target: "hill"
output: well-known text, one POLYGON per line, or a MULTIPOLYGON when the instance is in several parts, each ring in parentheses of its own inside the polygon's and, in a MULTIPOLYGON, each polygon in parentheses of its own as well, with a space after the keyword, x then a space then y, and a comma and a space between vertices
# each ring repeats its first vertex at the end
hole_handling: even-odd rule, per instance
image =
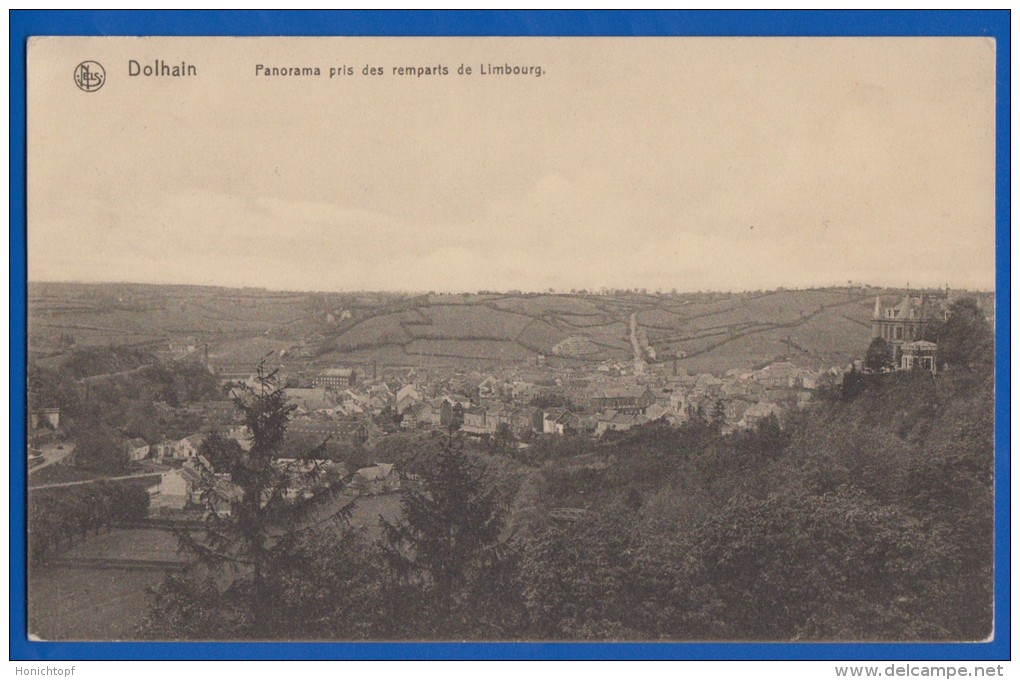
POLYGON ((398 365, 518 363, 544 354, 552 365, 577 366, 632 359, 637 351, 650 361, 673 362, 692 373, 724 371, 736 367, 752 368, 783 359, 803 367, 829 367, 860 356, 869 339, 872 308, 876 294, 903 294, 896 290, 856 287, 735 293, 654 294, 630 291, 607 294, 498 293, 405 295, 380 293, 328 294, 200 287, 123 284, 88 285, 47 283, 29 285, 30 349, 37 360, 66 353, 69 347, 118 345, 154 351, 208 351, 212 359, 250 362, 271 350, 289 353, 315 365, 342 363, 398 365))

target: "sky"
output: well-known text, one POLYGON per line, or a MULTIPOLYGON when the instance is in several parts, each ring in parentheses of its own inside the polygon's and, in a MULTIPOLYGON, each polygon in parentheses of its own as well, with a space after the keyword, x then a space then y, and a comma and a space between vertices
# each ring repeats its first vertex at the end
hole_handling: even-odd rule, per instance
POLYGON ((216 39, 43 38, 30 43, 28 62, 28 270, 30 281, 117 281, 263 287, 268 289, 445 291, 631 288, 694 290, 748 290, 847 283, 993 289, 994 281, 994 41, 976 38, 468 38, 216 39), (129 62, 149 63, 194 64, 198 75, 188 78, 129 76, 129 62), (84 59, 103 63, 107 81, 95 92, 80 92, 71 76, 84 59), (479 75, 482 64, 542 67, 541 77, 479 75), (321 77, 256 76, 256 67, 320 67, 321 77), (393 66, 446 66, 449 75, 396 76, 393 66), (351 67, 355 74, 329 78, 329 68, 351 67), (384 76, 362 75, 364 66, 382 67, 384 76))

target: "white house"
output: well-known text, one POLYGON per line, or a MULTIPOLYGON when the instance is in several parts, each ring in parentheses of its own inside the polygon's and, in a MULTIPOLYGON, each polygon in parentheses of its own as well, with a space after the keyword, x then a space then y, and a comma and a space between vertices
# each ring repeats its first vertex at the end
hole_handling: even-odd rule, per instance
POLYGON ((149 455, 150 447, 142 438, 135 438, 127 441, 125 445, 130 462, 136 462, 144 459, 149 455))
POLYGON ((174 451, 174 458, 178 460, 184 460, 196 458, 199 450, 205 439, 205 434, 193 434, 178 441, 175 446, 174 451))
POLYGON ((420 392, 414 384, 406 384, 398 389, 395 397, 397 413, 402 415, 405 411, 416 404, 421 402, 423 398, 420 392))
POLYGON ((361 488, 367 493, 374 494, 398 490, 401 484, 399 475, 392 464, 385 464, 381 463, 374 466, 359 469, 355 474, 354 485, 361 488))
POLYGON ((151 498, 151 504, 153 508, 182 509, 187 505, 196 473, 192 470, 182 468, 168 470, 162 473, 159 484, 150 490, 151 498))

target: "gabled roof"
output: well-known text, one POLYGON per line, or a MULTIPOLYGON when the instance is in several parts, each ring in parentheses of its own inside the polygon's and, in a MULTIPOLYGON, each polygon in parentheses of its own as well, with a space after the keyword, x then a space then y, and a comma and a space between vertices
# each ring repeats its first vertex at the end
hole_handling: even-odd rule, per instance
POLYGON ((349 377, 354 373, 353 369, 347 368, 329 368, 320 371, 317 375, 320 377, 349 377))
POLYGON ((600 399, 637 398, 644 397, 649 388, 642 386, 628 386, 624 387, 612 387, 596 390, 593 394, 593 398, 600 399))
POLYGON ((649 421, 653 421, 665 416, 668 411, 665 407, 659 406, 658 404, 654 404, 647 409, 645 414, 649 421))
POLYGON ((946 300, 938 296, 924 295, 918 296, 906 295, 901 297, 897 296, 894 300, 885 299, 881 296, 876 296, 876 300, 873 315, 873 319, 877 320, 888 319, 888 310, 894 310, 894 314, 891 320, 911 320, 911 310, 917 310, 912 320, 925 320, 945 310, 946 300))
POLYGON ((394 464, 378 464, 371 467, 362 468, 357 471, 356 475, 362 479, 369 481, 381 480, 387 477, 393 472, 394 464))
POLYGON ((198 433, 190 435, 178 441, 181 442, 185 442, 192 446, 196 448, 200 447, 205 441, 206 435, 198 433))

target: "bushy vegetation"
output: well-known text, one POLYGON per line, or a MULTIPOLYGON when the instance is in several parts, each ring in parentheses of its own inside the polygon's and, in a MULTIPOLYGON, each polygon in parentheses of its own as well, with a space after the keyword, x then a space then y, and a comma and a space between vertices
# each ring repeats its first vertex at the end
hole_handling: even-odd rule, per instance
POLYGON ((379 533, 334 527, 310 532, 292 545, 260 589, 269 602, 257 627, 236 599, 192 579, 174 579, 159 589, 145 634, 150 637, 324 639, 828 640, 977 640, 991 632, 993 408, 992 374, 959 368, 934 377, 924 372, 873 375, 852 395, 837 395, 782 423, 767 418, 754 430, 724 435, 709 420, 696 418, 679 430, 650 423, 605 446, 574 448, 563 438, 559 457, 550 441, 542 458, 523 461, 462 449, 453 438, 408 440, 404 465, 415 474, 405 487, 402 518, 379 533))
POLYGON ((161 402, 171 408, 206 399, 222 399, 223 395, 215 378, 204 366, 196 362, 160 363, 150 355, 120 348, 93 348, 75 352, 63 367, 51 370, 31 363, 28 370, 29 402, 30 408, 55 407, 61 408, 61 429, 76 445, 75 463, 81 467, 107 472, 122 470, 128 463, 123 443, 126 439, 138 437, 152 444, 164 437, 180 438, 196 432, 201 423, 197 416, 182 415, 169 421, 163 417, 157 404, 161 402), (92 370, 92 365, 115 371, 108 375, 92 370), (79 381, 83 372, 90 376, 79 381))

